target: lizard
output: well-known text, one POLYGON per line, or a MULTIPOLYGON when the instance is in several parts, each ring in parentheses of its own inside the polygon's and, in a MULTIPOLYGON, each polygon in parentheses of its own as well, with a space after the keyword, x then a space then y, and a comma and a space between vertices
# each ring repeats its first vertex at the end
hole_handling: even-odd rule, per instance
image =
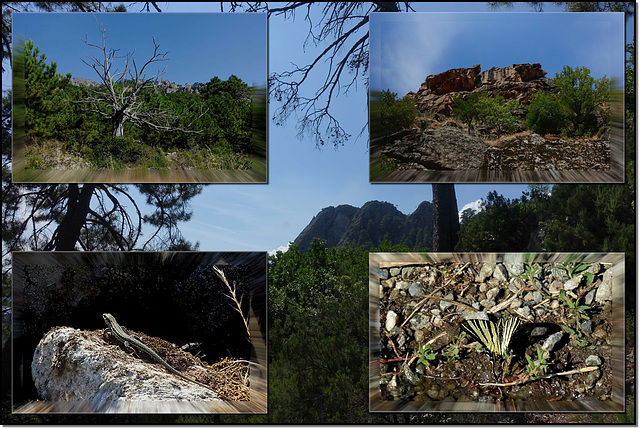
POLYGON ((145 353, 157 362, 161 364, 169 372, 180 377, 185 380, 213 391, 219 396, 222 397, 221 395, 208 385, 199 382, 183 374, 174 368, 157 354, 155 351, 134 337, 128 334, 125 328, 120 325, 110 313, 104 313, 103 318, 114 337, 126 347, 133 347, 145 353))

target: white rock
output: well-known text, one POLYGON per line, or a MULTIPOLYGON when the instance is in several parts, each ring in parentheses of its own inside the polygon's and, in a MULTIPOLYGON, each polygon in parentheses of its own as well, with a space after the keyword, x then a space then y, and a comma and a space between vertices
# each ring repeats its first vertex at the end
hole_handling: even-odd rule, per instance
POLYGON ((398 315, 393 311, 391 310, 387 313, 385 325, 386 330, 390 332, 394 329, 397 324, 398 320, 398 315))
POLYGON ((108 344, 98 333, 63 327, 53 329, 45 335, 36 348, 31 367, 35 387, 42 399, 53 401, 83 401, 96 404, 126 402, 147 401, 151 403, 166 401, 220 401, 215 392, 185 380, 168 372, 159 365, 150 364, 127 353, 117 346, 108 344))

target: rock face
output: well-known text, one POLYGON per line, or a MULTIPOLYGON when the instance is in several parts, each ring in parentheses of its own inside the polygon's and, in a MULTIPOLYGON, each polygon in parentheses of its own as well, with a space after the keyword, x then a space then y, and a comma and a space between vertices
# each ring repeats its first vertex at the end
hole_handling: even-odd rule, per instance
POLYGON ((494 67, 481 73, 481 67, 451 69, 439 74, 428 76, 417 92, 410 92, 406 95, 414 99, 417 107, 421 112, 435 113, 451 117, 453 110, 453 101, 455 97, 464 96, 473 92, 488 91, 491 96, 499 95, 507 99, 515 99, 526 105, 530 103, 532 95, 540 91, 552 93, 557 91, 552 79, 546 78, 546 73, 539 63, 514 64, 503 68, 494 67))
POLYGON ((419 164, 428 169, 439 170, 476 170, 482 168, 487 146, 480 137, 468 135, 465 131, 452 127, 442 127, 444 128, 423 130, 414 129, 412 133, 387 145, 382 151, 383 155, 400 161, 419 164))
POLYGON ((480 71, 480 65, 473 68, 467 68, 451 69, 440 74, 428 76, 425 83, 426 90, 433 94, 439 95, 452 92, 471 91, 475 88, 476 79, 480 71))
POLYGON ((528 82, 532 80, 541 78, 546 76, 547 72, 543 71, 539 63, 533 64, 514 64, 510 66, 502 68, 494 67, 479 74, 480 85, 484 85, 503 82, 528 82))

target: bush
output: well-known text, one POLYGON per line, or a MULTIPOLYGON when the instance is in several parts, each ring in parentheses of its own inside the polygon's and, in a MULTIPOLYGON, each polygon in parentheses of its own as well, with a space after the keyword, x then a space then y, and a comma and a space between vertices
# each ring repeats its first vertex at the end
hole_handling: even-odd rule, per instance
POLYGON ((380 124, 382 135, 389 135, 412 126, 417 115, 413 100, 407 97, 400 99, 397 98, 397 94, 387 90, 380 92, 380 124))
POLYGON ((471 126, 474 120, 484 123, 490 124, 498 128, 498 132, 507 131, 511 132, 515 131, 516 119, 511 113, 520 107, 520 103, 515 100, 506 101, 502 96, 489 97, 487 91, 481 91, 469 94, 464 98, 461 96, 455 98, 453 106, 453 116, 467 124, 470 135, 471 133, 471 126))
POLYGON ((608 122, 608 104, 614 84, 613 80, 605 77, 597 80, 590 75, 590 70, 586 67, 573 68, 569 66, 564 66, 562 72, 556 75, 554 82, 560 91, 559 98, 569 111, 567 118, 570 125, 567 130, 570 134, 579 135, 589 135, 597 131, 599 127, 607 124, 599 122, 608 122), (605 121, 599 120, 600 115, 605 121))
POLYGON ((539 93, 535 94, 528 108, 527 120, 527 124, 535 133, 542 134, 559 134, 567 124, 567 110, 557 95, 551 94, 539 93))
POLYGON ((104 168, 121 168, 132 167, 143 163, 149 159, 155 158, 155 154, 152 148, 142 143, 137 142, 131 137, 127 136, 123 137, 109 136, 100 139, 92 145, 92 161, 97 167, 104 168))
POLYGON ((479 99, 479 110, 478 119, 482 122, 490 124, 498 128, 498 133, 502 133, 503 131, 514 132, 516 128, 516 119, 513 115, 512 112, 521 107, 520 101, 514 100, 505 101, 504 97, 500 96, 493 97, 495 98, 485 97, 479 99))

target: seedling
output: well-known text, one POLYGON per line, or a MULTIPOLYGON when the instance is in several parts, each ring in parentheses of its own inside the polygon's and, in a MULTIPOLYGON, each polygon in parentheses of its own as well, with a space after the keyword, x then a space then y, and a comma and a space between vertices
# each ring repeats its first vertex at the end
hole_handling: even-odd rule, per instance
POLYGON ((547 360, 548 356, 548 352, 546 352, 538 346, 536 346, 537 352, 537 358, 538 359, 534 360, 528 355, 525 356, 527 360, 526 372, 529 377, 532 378, 545 374, 548 365, 547 360))
POLYGON ((448 362, 451 363, 459 359, 459 350, 460 352, 458 345, 455 343, 451 343, 442 353, 447 359, 448 362))
POLYGON ((418 357, 418 363, 421 363, 425 365, 430 365, 430 361, 435 360, 436 356, 434 352, 431 349, 431 344, 427 343, 420 346, 419 347, 416 353, 418 357))
POLYGON ((517 276, 525 280, 529 280, 532 284, 535 284, 535 280, 539 275, 541 271, 540 265, 536 264, 527 264, 523 273, 517 276))

